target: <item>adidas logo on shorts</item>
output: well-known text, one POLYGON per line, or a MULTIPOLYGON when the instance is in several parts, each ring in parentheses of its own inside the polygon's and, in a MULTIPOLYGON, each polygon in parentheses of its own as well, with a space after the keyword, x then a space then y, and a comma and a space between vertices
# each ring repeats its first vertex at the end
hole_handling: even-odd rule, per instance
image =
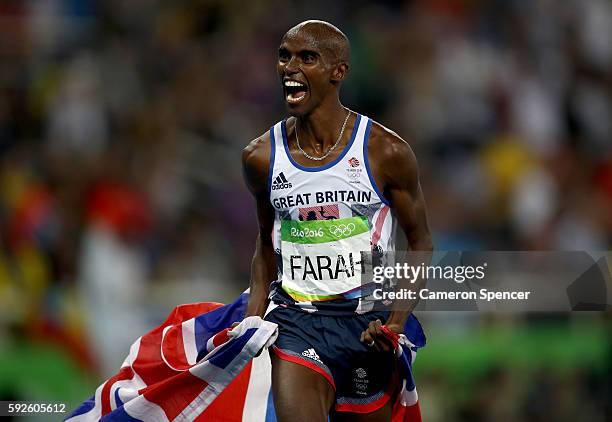
POLYGON ((271 190, 278 190, 290 188, 292 187, 292 183, 290 183, 286 178, 282 171, 274 180, 272 184, 271 190))
POLYGON ((313 348, 310 348, 302 352, 302 355, 305 357, 309 358, 318 362, 322 363, 322 360, 321 362, 320 358, 313 348))

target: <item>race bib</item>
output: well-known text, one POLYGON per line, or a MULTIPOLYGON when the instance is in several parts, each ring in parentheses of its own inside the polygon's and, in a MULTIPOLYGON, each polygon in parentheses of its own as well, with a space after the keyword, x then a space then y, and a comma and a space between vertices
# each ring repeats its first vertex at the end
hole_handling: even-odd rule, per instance
POLYGON ((351 217, 342 219, 305 221, 285 220, 281 221, 281 247, 283 263, 282 287, 295 301, 318 301, 345 298, 358 297, 361 286, 362 262, 361 252, 370 251, 370 231, 367 217, 351 217))

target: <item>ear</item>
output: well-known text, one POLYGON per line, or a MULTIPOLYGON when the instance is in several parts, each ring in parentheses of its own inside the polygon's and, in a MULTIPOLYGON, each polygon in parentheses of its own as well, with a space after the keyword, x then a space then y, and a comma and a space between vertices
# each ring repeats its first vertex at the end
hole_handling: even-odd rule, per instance
POLYGON ((338 64, 332 72, 331 79, 332 82, 340 82, 345 78, 348 73, 349 69, 349 65, 345 62, 340 62, 342 63, 338 64))

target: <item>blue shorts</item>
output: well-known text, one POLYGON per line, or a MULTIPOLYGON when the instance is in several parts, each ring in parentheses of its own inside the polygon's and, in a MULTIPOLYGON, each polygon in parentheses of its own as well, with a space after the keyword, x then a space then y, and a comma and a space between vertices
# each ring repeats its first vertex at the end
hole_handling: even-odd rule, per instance
POLYGON ((268 313, 265 319, 279 325, 279 337, 271 348, 278 358, 308 367, 326 378, 334 389, 336 394, 335 410, 345 412, 370 413, 384 406, 397 389, 398 381, 395 369, 396 359, 393 352, 378 352, 360 341, 360 335, 368 326, 369 322, 378 319, 385 323, 389 315, 388 311, 374 312, 344 316, 333 316, 310 313, 290 307, 279 306, 268 313))

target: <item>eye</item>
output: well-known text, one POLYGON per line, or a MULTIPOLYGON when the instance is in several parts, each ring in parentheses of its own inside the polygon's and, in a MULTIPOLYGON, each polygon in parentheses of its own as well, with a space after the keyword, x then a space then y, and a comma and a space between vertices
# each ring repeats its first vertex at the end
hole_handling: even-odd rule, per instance
POLYGON ((284 62, 285 62, 289 61, 290 57, 290 56, 289 52, 285 49, 280 49, 278 54, 279 60, 279 61, 284 62))
POLYGON ((303 63, 310 64, 314 63, 316 58, 314 54, 306 52, 302 56, 303 63))

